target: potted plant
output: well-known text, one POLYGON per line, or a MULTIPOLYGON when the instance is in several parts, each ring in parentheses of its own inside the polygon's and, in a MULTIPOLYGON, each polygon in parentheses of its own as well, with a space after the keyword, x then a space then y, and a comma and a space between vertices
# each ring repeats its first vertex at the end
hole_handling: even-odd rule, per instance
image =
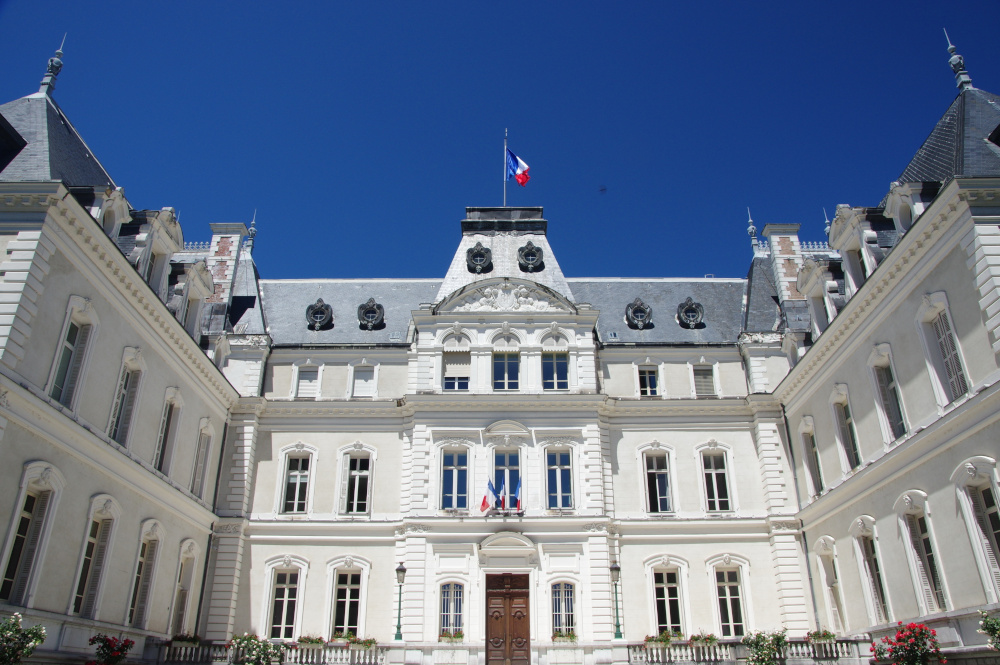
POLYGON ((653 636, 649 635, 645 636, 644 641, 647 648, 664 648, 669 646, 673 638, 673 634, 669 631, 662 631, 657 635, 653 636))
POLYGON ((283 644, 275 644, 259 637, 255 634, 244 633, 244 636, 234 637, 227 646, 231 649, 230 660, 236 665, 268 665, 272 662, 280 663, 283 659, 284 651, 287 647, 283 644))
POLYGON ((332 644, 345 646, 355 638, 355 634, 351 631, 335 631, 331 636, 330 643, 332 644))
POLYGON ((305 649, 319 649, 324 647, 326 643, 324 639, 320 636, 308 635, 303 635, 298 638, 297 643, 298 648, 305 649))
POLYGON ((569 629, 563 630, 559 629, 554 631, 552 635, 552 642, 577 642, 577 635, 573 629, 569 629))
POLYGON ((714 646, 719 642, 719 638, 715 634, 702 631, 691 635, 689 639, 693 647, 694 646, 699 646, 703 647, 708 646, 714 646))
POLYGON ((179 633, 172 636, 170 642, 172 647, 196 647, 200 645, 200 638, 197 634, 183 633, 179 633))
POLYGON ((988 644, 989 648, 995 651, 1000 651, 1000 618, 996 617, 992 617, 986 612, 980 611, 981 617, 979 633, 984 634, 988 636, 988 644))
POLYGON ((879 642, 873 642, 870 650, 877 661, 890 662, 896 665, 926 665, 931 656, 936 659, 943 665, 947 661, 941 653, 935 630, 928 628, 925 624, 911 623, 905 625, 899 621, 895 635, 882 637, 879 642))
POLYGON ((782 630, 773 632, 759 631, 745 635, 741 641, 747 650, 747 665, 777 665, 784 656, 783 650, 787 644, 786 631, 782 630))
POLYGON ((369 649, 377 644, 377 640, 371 637, 363 639, 353 636, 348 641, 351 649, 362 649, 366 650, 369 649))
POLYGON ((463 641, 464 635, 463 631, 459 628, 454 630, 443 630, 439 636, 439 642, 445 642, 450 643, 463 641))
POLYGON ((89 645, 96 645, 96 660, 88 660, 85 665, 117 665, 122 662, 127 658, 128 653, 135 644, 133 640, 129 639, 123 639, 99 633, 91 637, 89 641, 89 645))
POLYGON ((818 643, 827 643, 835 641, 836 637, 835 633, 825 629, 821 628, 817 630, 808 632, 805 638, 807 643, 813 644, 818 643))
POLYGON ((22 616, 18 613, 14 613, 11 617, 0 623, 0 665, 16 665, 20 663, 22 658, 26 658, 30 656, 36 647, 44 642, 46 636, 44 627, 40 625, 33 626, 26 629, 22 627, 22 616))

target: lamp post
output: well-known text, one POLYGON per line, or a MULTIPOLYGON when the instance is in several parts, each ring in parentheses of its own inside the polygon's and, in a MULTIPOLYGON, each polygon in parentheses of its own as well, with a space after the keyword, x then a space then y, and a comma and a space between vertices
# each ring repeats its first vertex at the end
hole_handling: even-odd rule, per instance
POLYGON ((617 561, 613 561, 610 570, 612 580, 614 587, 615 615, 615 632, 614 639, 620 639, 623 637, 619 618, 618 591, 618 585, 620 578, 621 568, 617 561))
POLYGON ((401 608, 402 588, 407 570, 402 562, 401 562, 395 570, 398 584, 399 584, 399 594, 398 607, 397 622, 395 640, 402 640, 401 625, 401 608))

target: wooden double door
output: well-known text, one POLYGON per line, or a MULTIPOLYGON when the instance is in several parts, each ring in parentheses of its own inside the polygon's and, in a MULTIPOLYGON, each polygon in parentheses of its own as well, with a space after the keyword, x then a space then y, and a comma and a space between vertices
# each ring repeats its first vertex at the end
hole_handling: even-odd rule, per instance
POLYGON ((530 665, 530 624, 528 574, 499 574, 486 576, 486 665, 530 665))

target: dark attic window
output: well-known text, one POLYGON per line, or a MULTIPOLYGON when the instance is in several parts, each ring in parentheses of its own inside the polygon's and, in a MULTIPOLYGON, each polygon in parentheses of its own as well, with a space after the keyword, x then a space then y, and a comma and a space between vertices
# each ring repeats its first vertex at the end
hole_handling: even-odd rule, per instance
POLYGON ((1000 125, 998 125, 990 134, 987 139, 996 146, 1000 147, 1000 125))
POLYGON ((7 121, 1 114, 0 116, 0 171, 2 171, 8 166, 27 144, 25 140, 7 121))

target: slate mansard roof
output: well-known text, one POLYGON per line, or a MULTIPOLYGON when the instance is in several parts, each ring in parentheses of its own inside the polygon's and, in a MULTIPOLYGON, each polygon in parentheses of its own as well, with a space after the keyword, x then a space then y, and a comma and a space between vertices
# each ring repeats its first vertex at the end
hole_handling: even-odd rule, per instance
POLYGON ((16 182, 61 181, 69 187, 115 187, 114 182, 54 100, 46 94, 40 92, 0 105, 0 113, 26 144, 5 168, 0 164, 0 182, 16 182))

